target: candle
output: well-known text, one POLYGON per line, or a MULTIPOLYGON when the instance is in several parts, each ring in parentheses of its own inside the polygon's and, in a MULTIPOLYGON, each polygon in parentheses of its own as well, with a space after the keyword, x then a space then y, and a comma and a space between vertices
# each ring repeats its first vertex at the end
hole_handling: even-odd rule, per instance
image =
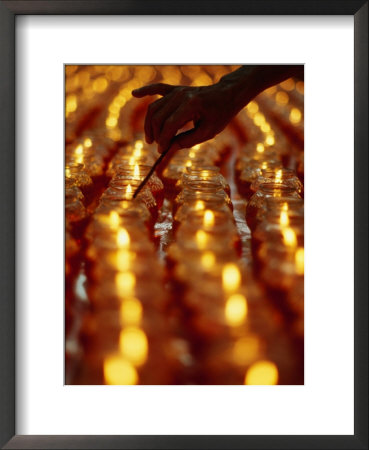
POLYGON ((206 209, 208 210, 205 210, 203 222, 204 227, 207 228, 212 227, 214 224, 215 218, 214 213, 210 210, 206 209))
POLYGON ((226 323, 230 326, 239 326, 244 323, 247 315, 248 309, 246 298, 240 294, 233 294, 226 300, 225 309, 225 315, 226 323))
POLYGON ((148 354, 148 342, 147 337, 143 330, 139 328, 135 327, 127 327, 122 330, 120 334, 119 341, 119 345, 120 351, 123 357, 127 358, 134 366, 141 366, 146 362, 148 354))
POLYGON ((198 230, 196 233, 196 242, 199 249, 205 249, 207 245, 208 241, 208 237, 207 233, 202 230, 198 230))
POLYGON ((249 368, 246 374, 244 382, 245 385, 276 385, 278 381, 278 369, 276 365, 271 361, 263 360, 255 363, 249 368))
POLYGON ((136 385, 138 382, 138 375, 136 370, 133 365, 122 356, 120 355, 110 355, 104 359, 103 365, 103 369, 104 377, 105 384, 112 385, 136 385))
POLYGON ((285 245, 288 247, 296 247, 297 245, 297 239, 296 234, 293 229, 287 227, 283 229, 282 230, 283 240, 285 245))
POLYGON ((241 281, 241 275, 239 269, 236 264, 230 263, 225 265, 222 271, 222 282, 223 288, 226 292, 231 293, 235 291, 240 287, 241 281))
POLYGON ((130 244, 130 237, 126 229, 124 228, 120 228, 117 233, 117 246, 121 249, 128 249, 130 244))

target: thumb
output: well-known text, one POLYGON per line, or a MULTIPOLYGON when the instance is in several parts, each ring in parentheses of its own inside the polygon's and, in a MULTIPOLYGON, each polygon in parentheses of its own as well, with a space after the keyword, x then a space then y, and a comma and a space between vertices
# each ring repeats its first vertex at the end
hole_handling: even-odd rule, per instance
POLYGON ((132 93, 133 96, 139 98, 149 95, 162 95, 162 96, 166 95, 172 91, 176 86, 166 84, 162 83, 155 83, 157 84, 152 84, 136 89, 133 90, 132 93))

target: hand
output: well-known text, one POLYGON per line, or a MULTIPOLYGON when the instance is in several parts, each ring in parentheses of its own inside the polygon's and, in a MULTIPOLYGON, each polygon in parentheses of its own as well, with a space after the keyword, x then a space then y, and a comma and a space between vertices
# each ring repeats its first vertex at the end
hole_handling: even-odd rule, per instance
POLYGON ((237 100, 227 85, 219 83, 214 85, 198 87, 184 86, 174 86, 161 83, 146 86, 132 91, 133 96, 140 98, 149 95, 161 95, 162 97, 149 105, 146 116, 144 128, 147 143, 158 142, 158 152, 163 152, 170 148, 174 150, 191 147, 212 138, 224 129, 229 122, 243 106, 237 104, 237 100), (178 131, 189 122, 193 122, 194 128, 176 135, 178 131))

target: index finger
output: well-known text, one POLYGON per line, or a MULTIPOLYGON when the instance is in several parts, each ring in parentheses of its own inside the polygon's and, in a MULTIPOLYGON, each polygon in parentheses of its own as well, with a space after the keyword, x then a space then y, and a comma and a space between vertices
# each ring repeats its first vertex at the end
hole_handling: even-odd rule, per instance
POLYGON ((132 93, 133 96, 139 98, 143 97, 147 95, 162 95, 162 96, 166 95, 172 91, 176 86, 170 85, 163 83, 155 83, 157 84, 152 84, 136 89, 133 90, 132 93))

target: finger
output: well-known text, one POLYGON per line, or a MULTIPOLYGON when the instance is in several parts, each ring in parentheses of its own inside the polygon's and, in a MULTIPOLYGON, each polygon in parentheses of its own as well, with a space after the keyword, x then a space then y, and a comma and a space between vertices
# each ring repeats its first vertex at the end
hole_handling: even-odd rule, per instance
POLYGON ((168 118, 169 118, 174 114, 181 104, 180 96, 173 93, 167 95, 164 102, 162 103, 160 108, 156 109, 152 117, 151 122, 151 126, 154 140, 159 143, 159 139, 161 135, 162 130, 168 118))
POLYGON ((163 126, 159 137, 157 141, 159 145, 158 151, 161 152, 166 150, 170 145, 177 132, 187 123, 193 119, 193 111, 187 108, 183 107, 179 107, 165 122, 163 126))
POLYGON ((162 83, 155 83, 157 84, 152 84, 136 89, 133 90, 132 93, 133 96, 139 98, 143 97, 147 95, 162 95, 162 96, 166 95, 172 91, 176 86, 166 84, 162 83))
POLYGON ((165 100, 164 98, 160 98, 148 106, 145 118, 144 126, 146 142, 150 144, 154 141, 154 136, 152 128, 152 118, 156 111, 161 108, 163 103, 165 100))
POLYGON ((188 148, 192 147, 209 139, 213 137, 212 131, 204 124, 200 124, 199 126, 176 136, 174 138, 171 145, 171 150, 176 150, 184 148, 188 148))

